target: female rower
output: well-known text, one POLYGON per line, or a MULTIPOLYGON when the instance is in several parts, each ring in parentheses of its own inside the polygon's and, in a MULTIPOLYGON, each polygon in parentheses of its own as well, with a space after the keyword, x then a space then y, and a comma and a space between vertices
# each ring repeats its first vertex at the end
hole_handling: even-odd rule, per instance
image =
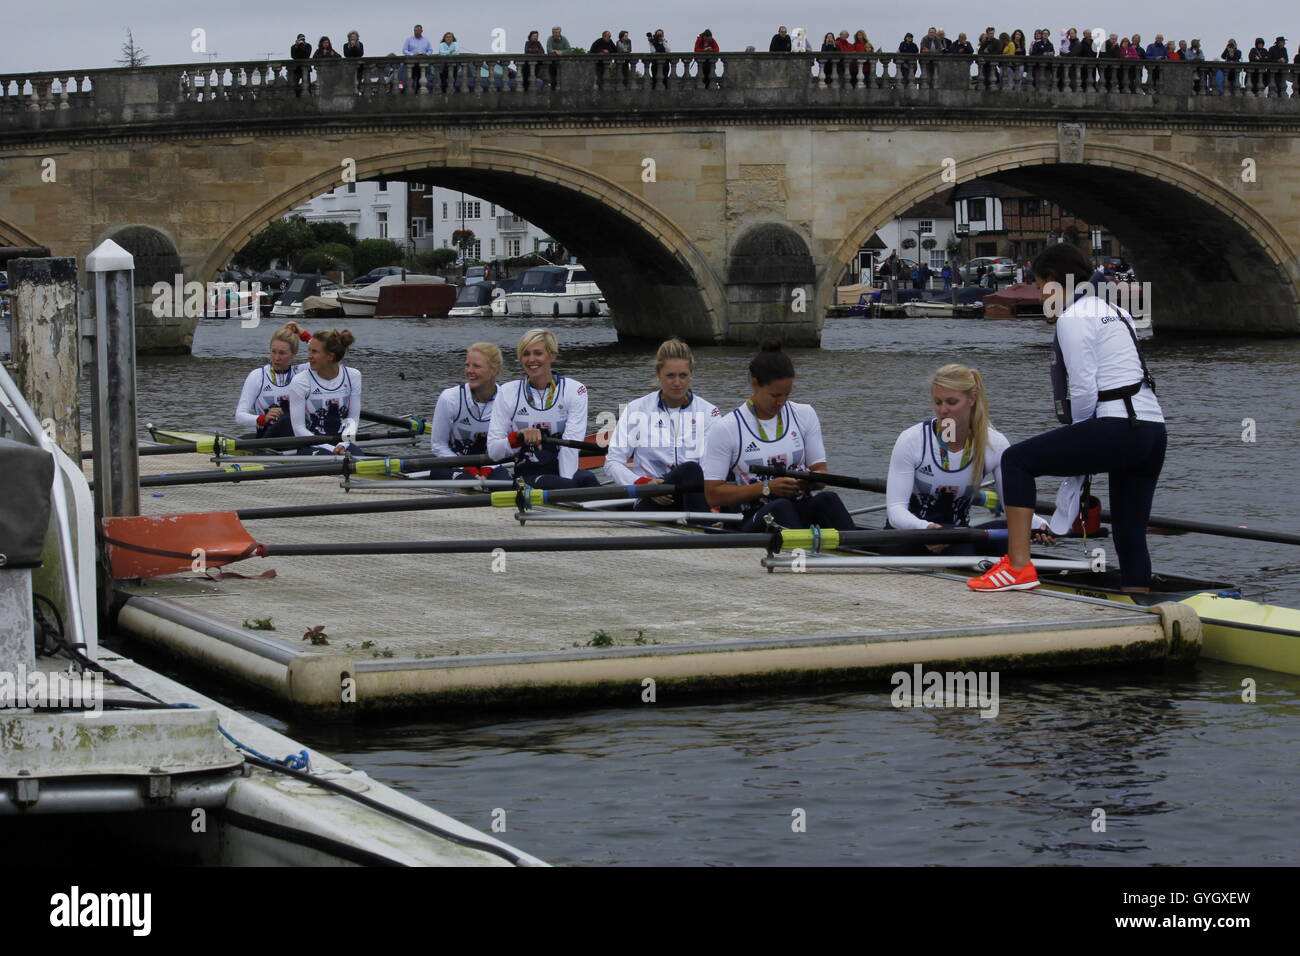
POLYGON ((1127 313, 1098 298, 1087 281, 1093 267, 1074 244, 1050 244, 1032 265, 1037 283, 1049 296, 1046 304, 1050 314, 1054 297, 1065 306, 1056 324, 1053 346, 1052 383, 1057 415, 1065 426, 1011 446, 1001 457, 1009 537, 1009 552, 998 565, 968 583, 973 590, 992 591, 1034 588, 1039 582, 1029 554, 1030 521, 1036 497, 1035 478, 1048 475, 1067 477, 1058 494, 1058 508, 1050 524, 1060 534, 1076 515, 1084 475, 1108 472, 1113 538, 1120 567, 1121 584, 1126 591, 1149 591, 1151 573, 1146 531, 1156 484, 1164 461, 1167 437, 1162 412, 1127 313), (1060 293, 1074 286, 1073 302, 1064 303, 1060 293))
MULTIPOLYGON (((295 376, 289 387, 290 413, 294 434, 299 436, 340 434, 349 423, 354 427, 360 416, 362 375, 356 369, 341 364, 348 348, 355 340, 350 330, 317 331, 309 342, 307 368, 295 376)), ((354 445, 341 442, 337 444, 322 444, 300 449, 299 454, 344 454, 360 450, 354 445)))
POLYGON ((662 343, 656 354, 655 371, 661 388, 628 404, 622 411, 611 437, 604 466, 607 474, 619 485, 658 483, 692 486, 700 490, 638 501, 637 509, 659 510, 676 505, 689 511, 707 512, 709 507, 702 490, 703 476, 699 461, 703 455, 709 430, 719 417, 718 409, 692 392, 693 357, 689 345, 674 337, 662 343))
POLYGON ((554 436, 573 441, 582 441, 586 435, 588 399, 585 386, 573 379, 555 375, 551 368, 560 351, 554 333, 544 329, 533 329, 523 334, 517 345, 517 355, 524 372, 524 378, 500 385, 492 412, 487 441, 487 452, 493 459, 504 460, 516 454, 522 454, 514 473, 533 487, 544 489, 591 487, 599 484, 598 478, 590 471, 578 468, 579 450, 542 443, 545 436, 554 436))
POLYGON ((290 322, 272 334, 270 346, 270 361, 265 365, 250 372, 246 378, 235 412, 235 420, 240 426, 256 429, 256 437, 286 437, 293 434, 288 412, 289 406, 288 387, 296 372, 305 366, 292 364, 297 354, 300 340, 310 341, 310 333, 303 331, 295 322, 290 322))
MULTIPOLYGON (((949 364, 936 371, 931 383, 934 416, 901 432, 891 455, 886 493, 887 527, 901 529, 968 528, 970 508, 977 498, 982 480, 992 475, 999 494, 1002 490, 1001 459, 1010 442, 990 424, 987 397, 981 373, 961 364, 949 364)), ((923 546, 936 553, 971 554, 984 553, 1005 554, 1006 546, 1000 543, 989 548, 966 544, 923 546)), ((1045 544, 1054 540, 1044 533, 1048 523, 1035 515, 1036 538, 1045 544)), ((921 546, 902 546, 888 549, 888 553, 905 554, 921 553, 921 546)), ((1005 522, 995 521, 978 525, 982 528, 1005 528, 1005 522)))
MULTIPOLYGON (((436 457, 486 455, 487 437, 497 392, 497 378, 502 368, 502 355, 499 347, 491 343, 480 342, 470 345, 466 353, 465 382, 444 390, 437 400, 431 426, 431 448, 436 457)), ((472 479, 484 477, 500 480, 510 480, 510 473, 502 467, 489 468, 431 469, 431 477, 437 479, 472 479)))
POLYGON ((779 343, 765 342, 749 366, 751 393, 749 400, 711 428, 702 464, 706 500, 712 506, 739 508, 746 518, 741 531, 765 530, 765 515, 784 528, 832 527, 839 530, 852 530, 855 526, 840 498, 832 492, 812 493, 816 487, 804 480, 786 477, 768 478, 754 475, 751 469, 757 466, 783 467, 791 470, 828 471, 819 418, 810 405, 789 402, 795 375, 792 362, 779 343))

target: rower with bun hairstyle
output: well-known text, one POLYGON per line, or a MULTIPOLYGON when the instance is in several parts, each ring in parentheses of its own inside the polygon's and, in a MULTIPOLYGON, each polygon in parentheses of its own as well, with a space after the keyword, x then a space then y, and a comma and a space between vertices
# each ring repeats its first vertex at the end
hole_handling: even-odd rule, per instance
MULTIPOLYGON (((968 528, 971 502, 978 500, 982 480, 992 475, 999 497, 1002 491, 1001 459, 1010 442, 990 424, 987 393, 980 372, 960 364, 948 364, 937 370, 930 383, 934 416, 902 431, 891 454, 886 493, 888 529, 968 528)), ((908 554, 920 552, 923 547, 937 553, 977 554, 975 544, 936 545, 891 547, 887 553, 908 554)), ((1006 527, 1003 521, 981 523, 980 528, 1006 527)), ((1047 521, 1036 517, 1035 528, 1046 529, 1047 521)), ((1053 540, 1040 530, 1038 539, 1045 543, 1053 540)), ((1005 553, 1005 544, 995 544, 996 554, 1005 553)))
POLYGON ((269 363, 251 371, 246 378, 235 412, 235 420, 241 426, 256 430, 256 437, 287 437, 293 434, 289 412, 289 386, 296 373, 306 366, 293 364, 301 341, 310 341, 311 335, 293 322, 289 322, 271 336, 269 363))
POLYGON ((583 441, 586 436, 588 400, 586 387, 574 379, 553 374, 552 366, 560 351, 555 334, 545 329, 534 329, 523 333, 516 350, 525 377, 500 385, 493 408, 487 441, 487 453, 495 460, 505 460, 518 455, 514 473, 535 488, 554 489, 597 486, 600 480, 592 472, 578 467, 579 454, 577 449, 542 443, 543 436, 554 436, 573 441, 583 441))
MULTIPOLYGON (((660 388, 624 406, 612 434, 605 461, 605 472, 619 485, 657 483, 702 488, 703 475, 699 462, 703 455, 709 430, 719 419, 719 409, 692 392, 693 357, 689 346, 677 337, 663 342, 656 353, 655 372, 660 388)), ((709 511, 709 506, 701 490, 640 500, 635 507, 642 510, 659 510, 675 506, 698 512, 709 511)))
MULTIPOLYGON (((296 375, 290 385, 290 415, 294 434, 298 436, 327 435, 354 432, 360 417, 362 378, 360 371, 342 364, 348 348, 356 341, 350 330, 317 331, 311 338, 308 348, 308 368, 296 375)), ((344 454, 361 451, 355 445, 345 441, 337 444, 322 444, 300 449, 299 454, 344 454)))
MULTIPOLYGON (((431 424, 431 447, 436 457, 487 455, 487 437, 498 391, 497 380, 503 366, 501 349, 493 343, 479 342, 469 346, 466 353, 465 382, 444 390, 437 400, 431 424)), ((435 479, 456 479, 471 480, 482 477, 497 480, 510 480, 510 474, 505 468, 488 466, 483 468, 431 469, 430 476, 435 479)))
POLYGON ((782 528, 805 529, 814 525, 851 531, 855 526, 839 496, 831 492, 816 492, 817 487, 804 480, 786 477, 765 478, 754 475, 750 469, 757 466, 782 467, 790 470, 827 472, 828 468, 819 419, 812 406, 789 401, 795 375, 792 361, 777 342, 765 342, 749 366, 751 393, 749 400, 711 428, 702 462, 705 494, 709 505, 738 510, 746 516, 741 531, 765 530, 767 514, 782 528))
POLYGON ((1094 269, 1082 252, 1071 243, 1053 243, 1033 261, 1033 273, 1046 298, 1044 312, 1057 315, 1050 372, 1057 418, 1064 426, 1013 445, 1001 456, 1008 529, 1008 554, 985 574, 967 581, 970 589, 983 592, 1037 588, 1040 580, 1030 558, 1030 524, 1036 502, 1036 478, 1044 476, 1064 476, 1050 524, 1055 533, 1064 533, 1076 517, 1086 476, 1107 472, 1112 520, 1111 534, 1120 567, 1121 586, 1128 592, 1150 591, 1151 567, 1146 535, 1155 490, 1166 453, 1167 435, 1162 410, 1136 338, 1131 315, 1101 298, 1089 281, 1094 269))

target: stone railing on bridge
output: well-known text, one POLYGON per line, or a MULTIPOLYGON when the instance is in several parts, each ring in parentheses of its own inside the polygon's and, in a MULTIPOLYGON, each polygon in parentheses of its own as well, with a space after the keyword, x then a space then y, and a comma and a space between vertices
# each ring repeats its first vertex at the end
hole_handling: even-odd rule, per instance
POLYGON ((257 125, 351 123, 366 115, 499 113, 501 119, 565 120, 604 114, 627 119, 631 113, 782 113, 841 116, 847 111, 887 112, 910 108, 1004 115, 1008 109, 1028 112, 1078 110, 1089 115, 1231 115, 1252 120, 1300 116, 1300 66, 1273 64, 891 54, 717 54, 387 57, 352 60, 250 62, 0 75, 0 134, 19 139, 90 128, 120 133, 135 127, 242 121, 257 125))

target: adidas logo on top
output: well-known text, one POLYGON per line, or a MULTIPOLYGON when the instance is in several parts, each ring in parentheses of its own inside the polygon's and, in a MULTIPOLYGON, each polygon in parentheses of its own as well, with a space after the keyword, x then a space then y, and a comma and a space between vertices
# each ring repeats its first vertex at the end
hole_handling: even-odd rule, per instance
POLYGON ((756 442, 751 441, 747 447, 745 448, 745 452, 754 452, 759 451, 759 447, 756 442))
POLYGON ((933 472, 930 466, 926 464, 919 469, 918 473, 925 475, 933 475, 933 472))

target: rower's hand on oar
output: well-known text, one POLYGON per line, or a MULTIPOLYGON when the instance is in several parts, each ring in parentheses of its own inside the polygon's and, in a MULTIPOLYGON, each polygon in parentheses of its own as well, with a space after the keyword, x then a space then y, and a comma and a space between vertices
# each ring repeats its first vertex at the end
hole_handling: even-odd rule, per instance
POLYGON ((804 492, 804 482, 800 479, 785 477, 771 478, 768 482, 772 497, 781 497, 793 499, 800 497, 804 492))
MULTIPOLYGON (((933 553, 938 554, 948 550, 949 545, 945 543, 946 544, 938 544, 926 545, 927 549, 933 553)), ((942 525, 934 523, 929 523, 927 526, 928 529, 943 529, 942 525)))
POLYGON ((348 450, 346 444, 340 443, 335 446, 332 453, 337 456, 347 455, 348 450))
POLYGON ((542 440, 542 431, 538 428, 525 428, 514 433, 515 437, 519 444, 526 446, 537 446, 541 444, 542 440))
POLYGON ((1057 543, 1057 539, 1047 529, 1036 529, 1031 534, 1031 539, 1032 543, 1043 545, 1053 545, 1057 543))
POLYGON ((276 421, 284 414, 283 409, 278 406, 273 406, 265 412, 265 418, 268 423, 276 421))
MULTIPOLYGON (((656 496, 650 499, 660 505, 666 506, 672 504, 674 500, 672 496, 664 495, 666 496, 656 496)), ((651 478, 644 484, 662 484, 664 483, 662 478, 651 478)))

